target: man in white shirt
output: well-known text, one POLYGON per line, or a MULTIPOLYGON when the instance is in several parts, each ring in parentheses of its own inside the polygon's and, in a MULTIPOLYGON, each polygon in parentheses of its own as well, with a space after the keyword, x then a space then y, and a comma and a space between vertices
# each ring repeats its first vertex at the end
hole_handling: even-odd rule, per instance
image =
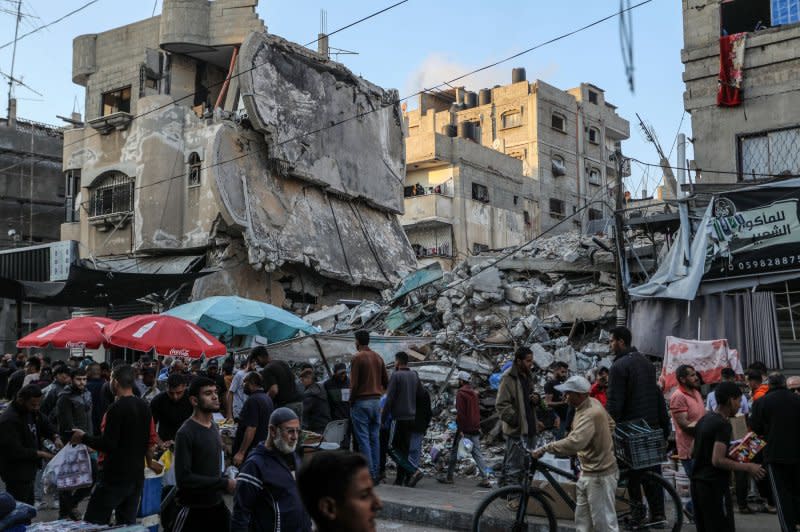
MULTIPOLYGON (((735 382, 736 375, 733 369, 729 368, 723 368, 721 372, 721 382, 735 382)), ((714 391, 711 391, 706 398, 706 410, 713 412, 716 410, 717 404, 716 397, 714 391)), ((747 415, 750 411, 750 405, 747 398, 744 394, 742 397, 741 404, 738 414, 741 415, 747 415)))

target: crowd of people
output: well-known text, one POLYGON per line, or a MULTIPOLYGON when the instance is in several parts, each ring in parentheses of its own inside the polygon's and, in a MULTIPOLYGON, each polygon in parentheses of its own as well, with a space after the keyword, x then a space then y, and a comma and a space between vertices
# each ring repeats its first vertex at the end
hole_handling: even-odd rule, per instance
MULTIPOLYGON (((544 397, 534 391, 533 354, 526 346, 517 349, 512 366, 502 376, 495 406, 507 445, 499 484, 519 483, 522 473, 525 447, 537 459, 548 453, 560 456, 578 456, 581 474, 577 483, 575 520, 579 530, 617 530, 616 494, 619 471, 612 436, 617 424, 643 420, 667 442, 674 432, 675 452, 691 486, 691 497, 683 512, 699 532, 734 530, 733 490, 741 514, 760 512, 779 514, 782 530, 793 531, 800 523, 800 456, 795 445, 800 437, 800 377, 785 378, 781 373, 767 374, 767 367, 757 362, 750 366, 743 379, 730 368, 722 369, 720 382, 703 398, 700 374, 692 366, 682 365, 676 369, 677 389, 666 399, 659 385, 654 364, 633 347, 631 332, 623 326, 612 329, 608 345, 614 357, 610 368, 600 368, 593 373, 594 384, 579 374, 568 378, 567 368, 560 362, 551 367, 552 379, 544 386, 544 397), (752 462, 741 462, 728 457, 734 433, 729 419, 741 415, 747 429, 767 443, 752 462), (555 432, 556 440, 543 444, 543 431, 555 432), (735 489, 731 489, 732 471, 735 489)), ((642 482, 644 470, 628 472, 628 492, 631 503, 630 524, 664 522, 665 516, 663 489, 642 482)), ((660 465, 649 469, 660 475, 660 465)))
MULTIPOLYGON (((274 530, 278 522, 284 530, 311 530, 312 519, 318 530, 373 530, 381 502, 372 488, 385 480, 388 456, 397 466, 394 484, 413 488, 424 476, 420 465, 422 442, 432 418, 431 397, 403 351, 395 354, 391 378, 382 357, 370 348, 370 333, 358 330, 349 371, 344 362, 334 365, 328 378, 320 382, 310 364, 295 368, 272 358, 264 346, 255 347, 237 369, 235 362, 164 360, 163 368, 145 354, 133 365, 118 360, 109 365, 86 358, 55 362, 41 356, 7 355, 0 362, 0 393, 11 401, 0 417, 0 477, 15 500, 34 504, 40 484, 37 474, 64 444, 85 444, 92 452, 93 487, 59 492, 59 516, 102 524, 134 524, 144 481, 144 466, 160 472, 159 454, 172 451, 176 493, 174 508, 161 515, 165 529, 177 531, 204 529, 244 531, 274 530), (339 442, 342 452, 314 452, 301 463, 304 431, 321 434, 340 421, 347 427, 339 442), (214 415, 218 413, 237 426, 229 461, 225 456, 219 428, 214 415), (232 509, 225 504, 223 495, 232 495, 232 509), (85 514, 79 511, 80 502, 88 498, 85 514)), ((751 398, 745 396, 732 369, 723 369, 722 380, 703 398, 700 374, 687 364, 676 369, 678 387, 666 402, 652 362, 633 347, 630 330, 619 326, 611 331, 609 347, 614 356, 612 366, 593 371, 590 379, 570 374, 567 364, 555 363, 542 394, 538 391, 531 348, 517 348, 511 366, 501 376, 495 406, 506 448, 499 479, 500 486, 520 482, 526 450, 538 458, 546 454, 578 457, 581 473, 576 488, 576 522, 581 530, 617 530, 615 498, 619 473, 612 437, 616 424, 643 419, 668 441, 674 429, 675 452, 691 484, 691 501, 684 510, 700 531, 733 529, 732 471, 739 512, 777 512, 790 531, 799 522, 800 464, 794 445, 800 435, 800 379, 789 380, 755 363, 745 375, 751 398), (768 443, 753 463, 742 463, 727 457, 732 435, 730 417, 744 415, 750 429, 768 443), (751 504, 750 477, 764 501, 751 504)), ((452 484, 461 446, 476 461, 480 487, 491 487, 491 475, 482 454, 480 401, 469 373, 460 370, 455 398, 456 432, 441 483, 452 484)), ((642 481, 643 470, 628 474, 632 521, 658 522, 665 512, 663 494, 642 481)))

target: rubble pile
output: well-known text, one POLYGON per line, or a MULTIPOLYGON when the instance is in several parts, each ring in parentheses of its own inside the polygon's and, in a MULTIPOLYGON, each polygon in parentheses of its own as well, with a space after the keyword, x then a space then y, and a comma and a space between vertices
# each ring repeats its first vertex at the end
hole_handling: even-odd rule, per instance
MULTIPOLYGON (((411 353, 412 366, 432 394, 434 417, 423 444, 422 468, 428 473, 445 471, 455 427, 456 372, 463 369, 472 375, 472 383, 480 397, 484 456, 489 466, 498 472, 505 452, 499 420, 495 412, 495 401, 502 372, 510 365, 515 348, 524 345, 533 349, 537 392, 542 394, 551 365, 558 361, 567 363, 572 373, 587 375, 591 381, 598 366, 610 367, 606 330, 612 326, 616 308, 613 244, 596 237, 588 238, 573 232, 536 240, 522 248, 468 257, 445 273, 436 262, 405 277, 394 292, 385 291, 383 305, 368 301, 348 301, 308 314, 303 318, 327 332, 342 333, 364 328, 383 335, 406 335, 433 339, 430 349, 411 353)), ((629 268, 651 266, 657 247, 645 241, 635 241, 629 249, 629 268)), ((474 461, 459 460, 457 472, 462 475, 478 475, 474 461)), ((550 432, 541 435, 546 441, 554 436, 550 432)))

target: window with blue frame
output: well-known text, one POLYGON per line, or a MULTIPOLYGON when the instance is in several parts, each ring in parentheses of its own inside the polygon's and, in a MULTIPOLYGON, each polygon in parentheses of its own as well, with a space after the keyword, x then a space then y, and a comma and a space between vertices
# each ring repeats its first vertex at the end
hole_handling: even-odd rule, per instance
POLYGON ((771 5, 772 9, 771 14, 771 22, 773 26, 789 24, 800 22, 800 0, 771 0, 771 5))

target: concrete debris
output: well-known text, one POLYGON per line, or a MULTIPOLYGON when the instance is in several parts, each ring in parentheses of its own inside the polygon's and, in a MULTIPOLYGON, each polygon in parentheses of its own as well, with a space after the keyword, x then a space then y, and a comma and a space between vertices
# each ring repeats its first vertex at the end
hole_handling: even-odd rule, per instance
POLYGON ((314 312, 307 314, 303 317, 304 320, 311 324, 321 328, 323 330, 333 330, 339 320, 344 318, 349 312, 349 310, 347 306, 343 304, 338 304, 331 307, 326 307, 314 312))

